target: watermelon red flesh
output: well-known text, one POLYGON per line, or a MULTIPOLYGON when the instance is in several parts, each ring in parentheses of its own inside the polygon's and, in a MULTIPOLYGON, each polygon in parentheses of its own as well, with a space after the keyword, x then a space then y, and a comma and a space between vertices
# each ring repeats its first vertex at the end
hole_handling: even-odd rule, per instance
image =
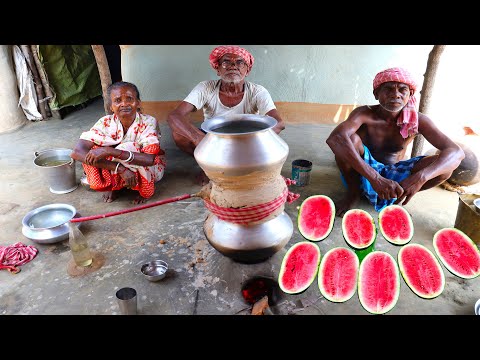
POLYGON ((433 243, 435 251, 446 268, 455 275, 467 279, 474 278, 480 275, 480 251, 472 240, 464 233, 454 228, 445 228, 438 231, 434 236, 433 243))
POLYGON ((395 261, 391 255, 383 251, 375 251, 368 254, 364 259, 360 265, 359 271, 358 288, 358 294, 361 305, 369 312, 375 314, 382 314, 387 312, 394 307, 398 299, 400 291, 400 281, 398 268, 395 261))
POLYGON ((379 214, 379 226, 384 237, 388 241, 394 244, 401 245, 408 243, 413 236, 413 223, 409 214, 404 208, 398 205, 391 205, 384 208, 379 214))
POLYGON ((328 300, 335 302, 344 302, 348 300, 354 295, 357 286, 359 263, 359 259, 352 250, 346 248, 339 247, 330 249, 323 257, 320 266, 318 276, 318 284, 321 294, 328 300))
POLYGON ((308 240, 317 241, 321 240, 327 237, 332 230, 335 216, 335 207, 333 202, 329 197, 322 195, 314 195, 304 200, 300 208, 298 216, 298 228, 302 235, 308 240))
POLYGON ((292 294, 300 293, 309 287, 317 274, 320 261, 320 250, 316 244, 304 241, 296 244, 289 249, 283 259, 279 274, 279 285, 282 290, 287 293, 292 294))
POLYGON ((358 209, 351 209, 345 214, 342 220, 342 227, 344 238, 349 245, 357 249, 363 249, 368 247, 374 242, 376 235, 376 230, 373 218, 365 211, 358 209))
POLYGON ((412 291, 420 297, 429 299, 436 297, 442 293, 445 285, 445 277, 442 269, 439 263, 433 254, 428 249, 421 245, 417 244, 408 244, 400 249, 398 255, 398 262, 400 271, 405 281, 412 291))

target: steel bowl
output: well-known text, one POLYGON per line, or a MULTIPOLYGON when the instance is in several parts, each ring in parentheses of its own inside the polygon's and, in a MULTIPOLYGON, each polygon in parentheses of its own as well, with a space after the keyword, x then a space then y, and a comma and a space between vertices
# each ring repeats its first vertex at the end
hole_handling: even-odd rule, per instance
POLYGON ((480 214, 480 198, 478 198, 473 201, 473 202, 476 212, 480 214))
POLYGON ((157 259, 158 260, 153 260, 143 264, 141 267, 141 271, 144 276, 150 281, 154 282, 163 279, 166 275, 168 269, 168 265, 165 261, 157 259))
MULTIPOLYGON (((72 218, 80 216, 72 205, 60 203, 56 203, 39 207, 29 212, 22 220, 22 232, 24 236, 33 241, 42 244, 50 244, 59 242, 68 239, 69 235, 69 222, 72 218)), ((82 223, 72 223, 78 227, 82 223)))

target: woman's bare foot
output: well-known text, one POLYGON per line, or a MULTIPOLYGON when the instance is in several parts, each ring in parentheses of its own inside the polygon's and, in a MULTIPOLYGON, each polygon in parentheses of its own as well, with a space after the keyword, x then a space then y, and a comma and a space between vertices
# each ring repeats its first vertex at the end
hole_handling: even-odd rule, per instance
POLYGON ((148 200, 147 199, 139 195, 131 202, 134 204, 139 204, 144 203, 148 200))
POLYGON ((108 192, 104 192, 103 196, 102 194, 103 201, 109 203, 114 201, 118 196, 118 191, 106 191, 108 192))
POLYGON ((336 212, 336 216, 343 217, 344 214, 353 207, 355 203, 359 200, 359 195, 357 194, 347 194, 344 198, 336 202, 335 201, 336 212))
POLYGON ((199 185, 203 186, 209 183, 210 179, 207 176, 203 170, 199 170, 201 171, 195 176, 195 183, 199 185))

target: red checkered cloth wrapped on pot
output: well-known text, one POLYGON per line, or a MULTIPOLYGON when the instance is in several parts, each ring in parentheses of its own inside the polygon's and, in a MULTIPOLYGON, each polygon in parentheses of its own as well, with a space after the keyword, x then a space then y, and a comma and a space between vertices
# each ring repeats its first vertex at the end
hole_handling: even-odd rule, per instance
POLYGON ((17 267, 31 261, 35 257, 39 250, 30 245, 26 245, 20 242, 14 244, 9 246, 0 246, 0 270, 5 269, 13 273, 17 273, 21 270, 17 267))
MULTIPOLYGON (((287 187, 286 187, 281 195, 271 201, 266 203, 243 208, 229 208, 221 207, 205 199, 204 200, 206 208, 219 218, 222 220, 234 223, 245 224, 261 220, 267 217, 279 208, 286 202, 291 203, 299 198, 300 194, 296 194, 289 191, 287 187)), ((295 181, 284 177, 284 179, 287 185, 295 184, 295 181)))

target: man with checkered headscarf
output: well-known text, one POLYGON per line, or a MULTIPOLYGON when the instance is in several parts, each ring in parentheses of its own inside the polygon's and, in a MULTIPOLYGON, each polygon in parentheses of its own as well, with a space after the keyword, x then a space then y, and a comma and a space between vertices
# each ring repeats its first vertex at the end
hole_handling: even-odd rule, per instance
POLYGON ((390 204, 406 205, 417 192, 436 186, 448 179, 463 159, 465 155, 459 146, 438 129, 432 120, 424 114, 417 112, 415 94, 418 84, 406 69, 396 67, 383 70, 376 75, 373 82, 373 94, 380 104, 371 106, 361 106, 353 110, 347 119, 335 128, 326 141, 335 155, 335 159, 341 173, 342 180, 347 189, 345 197, 336 203, 337 216, 343 216, 345 212, 352 208, 361 195, 365 196, 378 212, 390 204), (417 134, 422 134, 428 142, 438 149, 436 155, 407 158, 406 150, 417 134))
MULTIPOLYGON (((276 119, 277 123, 273 130, 278 134, 286 127, 268 91, 261 85, 245 80, 251 70, 254 63, 254 57, 250 52, 239 46, 228 45, 215 47, 208 56, 210 64, 220 78, 216 80, 203 81, 196 85, 182 102, 169 114, 167 121, 172 131, 173 139, 179 148, 192 156, 196 147, 205 136, 204 132, 190 123, 187 117, 189 113, 202 109, 205 120, 213 117, 237 114, 252 114, 267 115, 276 119)), ((202 171, 197 180, 202 184, 208 183, 208 179, 202 171)))

